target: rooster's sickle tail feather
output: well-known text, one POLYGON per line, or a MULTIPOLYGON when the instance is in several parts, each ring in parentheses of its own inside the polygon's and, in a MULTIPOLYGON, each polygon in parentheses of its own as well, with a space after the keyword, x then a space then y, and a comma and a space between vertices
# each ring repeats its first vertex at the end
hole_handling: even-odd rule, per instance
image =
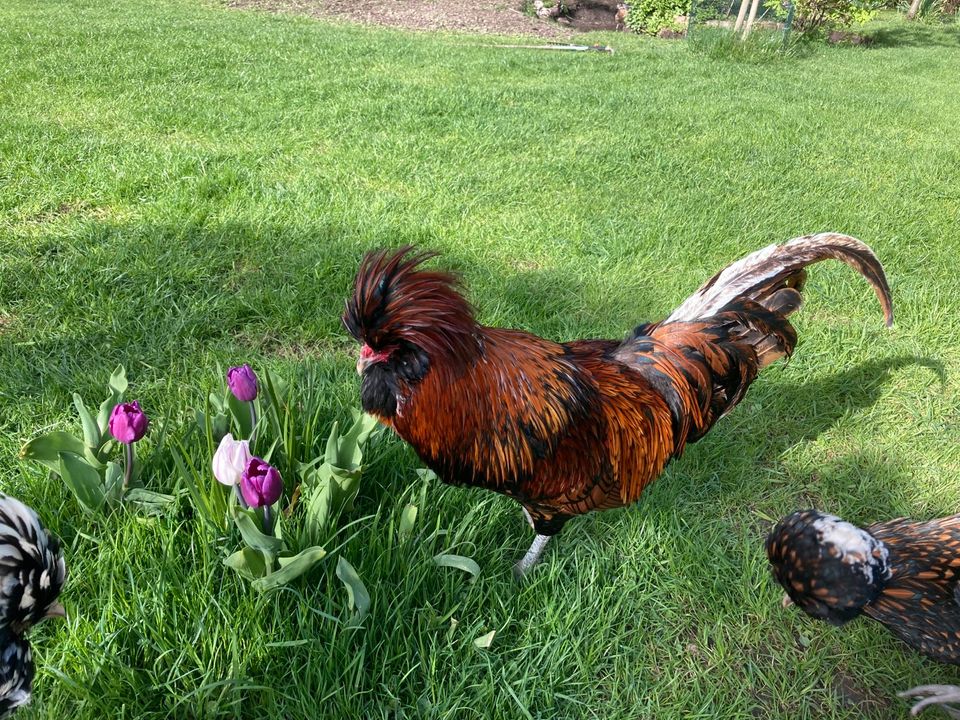
POLYGON ((799 307, 801 290, 805 279, 804 267, 826 259, 836 259, 848 264, 864 276, 873 287, 880 301, 888 327, 893 324, 893 310, 889 287, 882 266, 873 251, 864 243, 850 236, 828 232, 793 239, 781 245, 771 245, 755 252, 730 265, 712 277, 671 314, 664 322, 693 321, 721 312, 728 304, 739 299, 748 299, 787 316, 799 307))

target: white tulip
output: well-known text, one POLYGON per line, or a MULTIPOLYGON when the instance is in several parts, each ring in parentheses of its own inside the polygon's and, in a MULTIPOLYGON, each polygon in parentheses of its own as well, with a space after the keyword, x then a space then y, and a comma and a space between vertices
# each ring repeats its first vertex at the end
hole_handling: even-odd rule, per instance
POLYGON ((245 468, 252 457, 249 447, 249 441, 245 440, 235 441, 232 434, 228 433, 223 437, 213 458, 212 468, 215 478, 221 483, 227 486, 233 486, 238 483, 245 468))

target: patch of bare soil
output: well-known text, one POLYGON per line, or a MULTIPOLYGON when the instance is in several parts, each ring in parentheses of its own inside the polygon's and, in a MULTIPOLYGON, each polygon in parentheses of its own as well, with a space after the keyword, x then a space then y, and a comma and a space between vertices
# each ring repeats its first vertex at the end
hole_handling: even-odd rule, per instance
POLYGON ((424 31, 440 30, 511 35, 532 35, 549 38, 571 39, 574 30, 611 30, 615 28, 616 0, 583 0, 569 18, 558 21, 538 19, 522 11, 523 0, 473 0, 469 2, 446 0, 227 0, 227 4, 232 7, 342 19, 355 22, 424 31))

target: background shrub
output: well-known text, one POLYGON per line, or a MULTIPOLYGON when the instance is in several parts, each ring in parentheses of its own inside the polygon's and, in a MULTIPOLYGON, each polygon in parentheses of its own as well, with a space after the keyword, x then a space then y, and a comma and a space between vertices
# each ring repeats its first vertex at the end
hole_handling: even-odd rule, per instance
POLYGON ((663 28, 669 28, 676 31, 685 30, 684 23, 676 21, 678 16, 687 16, 691 8, 691 0, 639 0, 631 4, 630 10, 625 19, 625 25, 636 32, 655 35, 663 28))

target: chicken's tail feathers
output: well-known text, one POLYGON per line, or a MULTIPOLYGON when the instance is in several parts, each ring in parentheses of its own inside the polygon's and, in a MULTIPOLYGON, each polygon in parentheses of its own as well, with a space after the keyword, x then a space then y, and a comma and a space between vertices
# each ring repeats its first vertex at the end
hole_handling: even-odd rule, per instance
POLYGON ((870 247, 854 237, 831 232, 795 238, 779 245, 774 244, 754 252, 728 266, 707 281, 666 319, 664 323, 694 321, 717 314, 738 300, 751 300, 770 310, 786 316, 795 311, 802 303, 801 291, 805 282, 807 266, 828 259, 835 259, 846 263, 866 278, 877 294, 888 326, 893 325, 893 310, 890 290, 882 265, 870 247))

